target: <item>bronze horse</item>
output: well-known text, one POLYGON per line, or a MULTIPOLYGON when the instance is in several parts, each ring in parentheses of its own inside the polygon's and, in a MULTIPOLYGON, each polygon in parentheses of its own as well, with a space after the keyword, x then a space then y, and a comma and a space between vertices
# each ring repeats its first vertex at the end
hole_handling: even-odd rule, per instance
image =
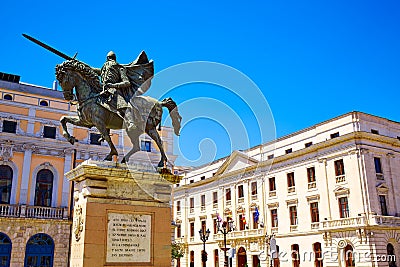
POLYGON ((132 143, 133 147, 122 159, 122 163, 128 162, 131 155, 140 150, 139 141, 139 136, 144 132, 148 134, 156 143, 161 153, 161 159, 157 167, 165 166, 167 159, 157 128, 160 124, 162 115, 162 107, 167 107, 169 111, 174 129, 175 134, 179 135, 181 124, 181 117, 178 111, 176 103, 170 98, 159 101, 153 98, 146 96, 135 96, 131 99, 140 110, 143 118, 143 125, 137 125, 136 129, 127 131, 122 119, 119 115, 102 105, 101 97, 102 86, 97 75, 90 66, 77 60, 68 60, 56 66, 56 77, 63 91, 64 97, 67 101, 71 101, 75 98, 73 90, 75 87, 75 94, 78 105, 78 116, 64 116, 60 119, 63 129, 63 135, 72 145, 77 140, 68 132, 67 123, 88 128, 96 127, 104 140, 108 143, 111 150, 104 160, 112 160, 113 155, 119 155, 110 137, 109 133, 110 129, 125 129, 132 143))

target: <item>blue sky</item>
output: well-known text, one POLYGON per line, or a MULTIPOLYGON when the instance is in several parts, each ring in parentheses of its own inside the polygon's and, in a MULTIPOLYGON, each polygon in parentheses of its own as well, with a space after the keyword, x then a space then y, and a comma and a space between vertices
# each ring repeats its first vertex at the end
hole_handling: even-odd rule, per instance
MULTIPOLYGON (((277 136, 282 136, 350 111, 356 110, 400 121, 400 112, 398 108, 400 83, 400 3, 396 1, 202 1, 198 3, 187 1, 128 1, 124 2, 88 1, 7 1, 2 4, 2 22, 0 71, 21 75, 21 81, 50 87, 54 79, 54 67, 63 60, 22 38, 21 33, 27 33, 70 55, 79 52, 77 58, 95 67, 101 67, 108 50, 114 50, 120 63, 130 63, 142 49, 155 61, 155 67, 157 74, 177 64, 195 61, 207 61, 220 63, 238 70, 258 87, 266 101, 266 105, 256 89, 246 91, 248 84, 237 83, 227 90, 224 86, 203 81, 165 89, 165 96, 171 96, 180 104, 185 124, 180 138, 177 142, 180 158, 177 163, 196 165, 228 155, 233 149, 245 149, 277 136)), ((148 95, 159 97, 159 93, 156 88, 163 86, 162 80, 158 85, 148 91, 148 95)), ((231 76, 223 76, 225 80, 237 81, 231 76)))

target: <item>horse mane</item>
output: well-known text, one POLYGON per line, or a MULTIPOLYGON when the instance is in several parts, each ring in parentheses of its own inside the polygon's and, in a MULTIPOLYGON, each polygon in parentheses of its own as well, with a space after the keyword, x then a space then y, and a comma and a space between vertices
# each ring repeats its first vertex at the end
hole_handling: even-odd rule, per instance
POLYGON ((84 63, 74 59, 66 61, 56 66, 56 76, 58 80, 58 78, 59 74, 64 72, 64 74, 66 70, 70 70, 75 71, 81 74, 83 77, 88 83, 96 92, 100 92, 102 91, 102 87, 99 80, 98 75, 90 66, 84 63))

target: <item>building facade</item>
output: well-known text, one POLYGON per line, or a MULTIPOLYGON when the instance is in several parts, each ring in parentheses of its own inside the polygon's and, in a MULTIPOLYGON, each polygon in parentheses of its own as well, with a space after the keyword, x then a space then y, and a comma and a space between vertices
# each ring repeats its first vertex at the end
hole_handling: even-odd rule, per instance
POLYGON ((179 185, 174 187, 174 201, 175 241, 185 244, 186 252, 177 265, 184 266, 202 266, 203 243, 200 239, 199 232, 209 228, 211 233, 206 244, 207 266, 224 266, 224 236, 218 229, 218 223, 233 221, 226 238, 227 246, 227 260, 230 266, 283 266, 347 266, 400 266, 400 177, 400 123, 359 112, 351 112, 273 141, 244 151, 235 151, 230 156, 199 167, 187 173, 179 185))
MULTIPOLYGON (((98 142, 100 136, 96 129, 90 129, 68 125, 70 133, 80 140, 74 145, 69 144, 62 135, 62 129, 59 120, 62 115, 76 115, 76 107, 64 100, 62 92, 57 89, 57 84, 52 88, 47 88, 21 83, 18 76, 0 73, 0 233, 0 266, 68 266, 70 236, 72 220, 71 215, 71 183, 64 178, 64 174, 82 162, 88 159, 101 160, 109 153, 108 144, 98 142)), ((136 165, 157 164, 160 157, 155 145, 147 135, 142 135, 140 141, 143 150, 134 155, 136 165)), ((121 130, 117 131, 111 130, 111 137, 119 152, 121 160, 123 155, 131 146, 130 141, 121 130)), ((164 126, 160 133, 169 160, 173 163, 176 157, 173 153, 173 129, 164 126)))

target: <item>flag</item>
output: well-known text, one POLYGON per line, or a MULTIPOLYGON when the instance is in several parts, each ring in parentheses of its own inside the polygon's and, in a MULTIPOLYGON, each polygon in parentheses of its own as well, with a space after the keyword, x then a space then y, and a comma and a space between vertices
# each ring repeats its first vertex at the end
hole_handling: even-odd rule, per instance
POLYGON ((242 220, 243 224, 246 225, 246 220, 244 216, 243 215, 242 220))
POLYGON ((259 212, 257 207, 255 207, 254 220, 256 222, 260 221, 259 220, 259 212))
POLYGON ((217 214, 217 220, 220 222, 222 222, 222 219, 218 213, 217 214))

